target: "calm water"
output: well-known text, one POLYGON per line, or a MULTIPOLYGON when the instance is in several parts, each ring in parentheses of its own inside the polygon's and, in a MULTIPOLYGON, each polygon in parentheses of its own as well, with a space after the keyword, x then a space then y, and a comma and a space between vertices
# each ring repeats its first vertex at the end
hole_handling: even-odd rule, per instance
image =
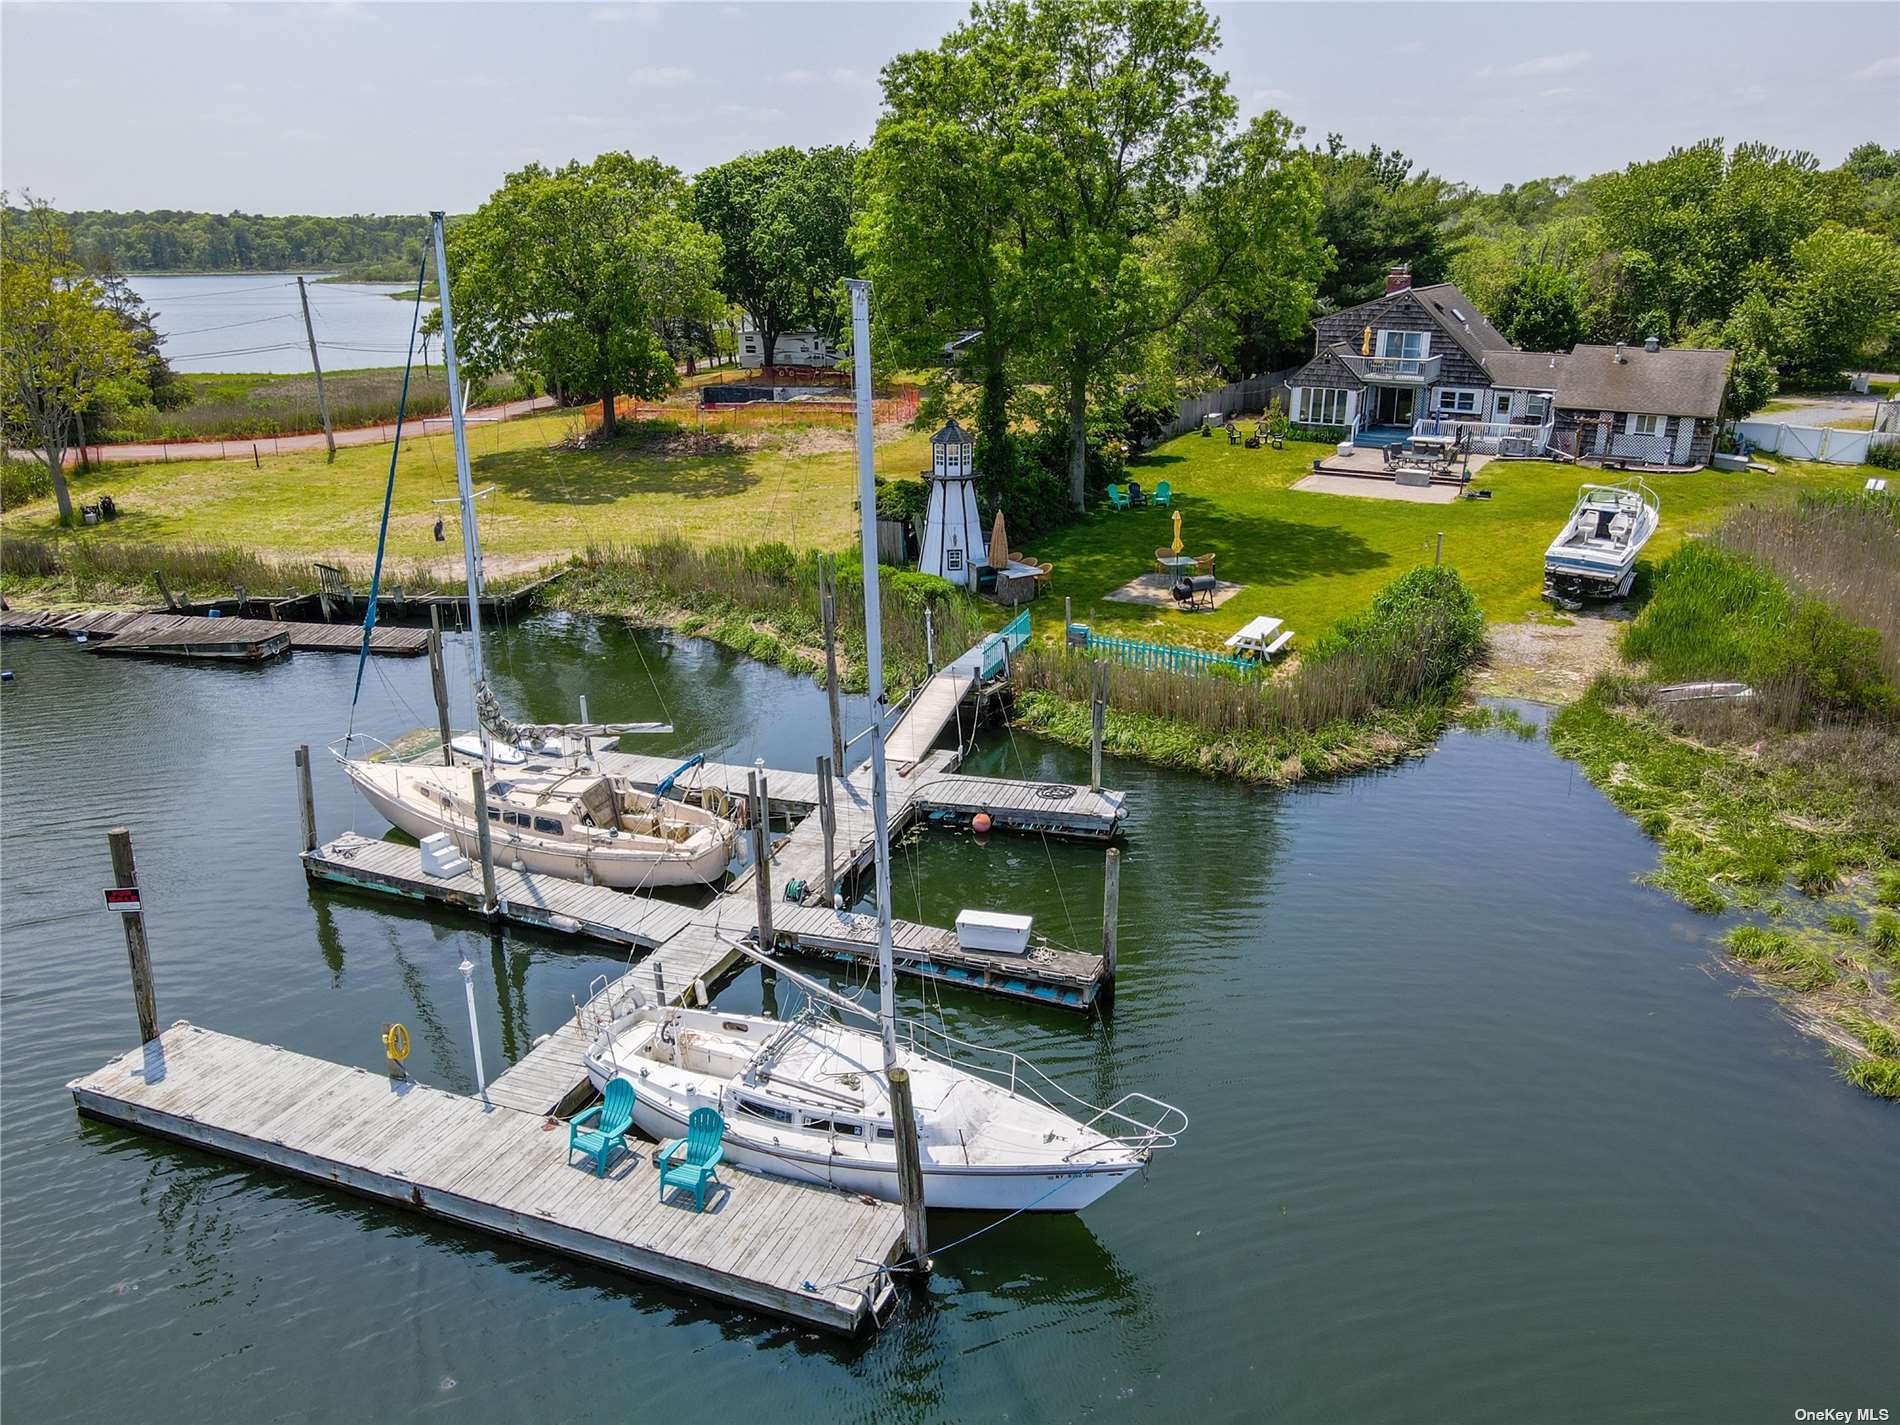
MULTIPOLYGON (((264 670, 173 667, 10 641, 4 701, 4 972, 0 979, 0 1311, 9 1419, 575 1420, 636 1415, 657 1420, 1789 1421, 1798 1407, 1900 1404, 1894 1263, 1900 1256, 1900 1117, 1837 1081, 1822 1053, 1708 962, 1710 925, 1634 882, 1652 847, 1542 742, 1454 733, 1431 758, 1333 787, 1278 796, 1111 761, 1134 806, 1124 865, 1120 999, 1103 1021, 945 993, 943 1016, 1103 1097, 1137 1087, 1183 1105, 1194 1120, 1181 1148, 1078 1219, 1017 1219, 943 1257, 927 1288, 875 1342, 844 1344, 78 1119, 62 1084, 128 1047, 135 1031, 119 925, 99 907, 109 823, 132 826, 146 892, 161 1014, 375 1068, 380 1023, 405 1020, 423 1081, 472 1088, 458 960, 472 958, 490 1066, 554 1024, 613 958, 306 886, 298 868, 290 747, 340 732, 353 663, 307 654, 264 670)), ((550 717, 587 691, 596 717, 671 716, 677 745, 805 768, 827 740, 819 691, 700 644, 668 644, 608 626, 543 618, 499 640, 508 699, 550 717)), ((931 832, 897 860, 898 911, 943 924, 969 902, 1031 909, 1054 936, 1090 944, 1100 929, 1100 851, 931 832)), ((358 726, 385 736, 425 720, 427 668, 387 659, 368 678, 358 726)), ((978 757, 980 770, 1085 778, 1084 756, 1005 735, 978 757)), ((320 767, 322 832, 377 826, 320 767)), ((940 1245, 987 1220, 945 1214, 931 1224, 940 1245)), ((756 976, 722 1002, 757 1007, 756 976)))
MULTIPOLYGON (((132 276, 128 283, 154 311, 163 353, 179 371, 305 373, 312 369, 294 274, 199 274, 175 276, 132 276)), ((402 365, 409 337, 413 305, 389 298, 398 284, 346 284, 315 281, 316 274, 306 274, 313 326, 325 371, 402 365)))

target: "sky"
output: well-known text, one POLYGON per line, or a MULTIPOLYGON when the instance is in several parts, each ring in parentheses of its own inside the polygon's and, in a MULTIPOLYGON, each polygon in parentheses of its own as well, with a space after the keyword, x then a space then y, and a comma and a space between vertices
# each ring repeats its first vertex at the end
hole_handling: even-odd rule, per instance
MULTIPOLYGON (((932 45, 967 13, 964 5, 925 3, 456 4, 452 3, 0 3, 0 185, 65 207, 327 214, 472 210, 508 172, 534 159, 553 164, 615 148, 656 155, 690 173, 750 148, 868 141, 879 110, 878 70, 894 53, 932 45)), ((1318 140, 1328 133, 1405 152, 1419 167, 1484 188, 1563 173, 1582 177, 1713 135, 1808 149, 1830 167, 1863 139, 1900 145, 1900 3, 1542 4, 1218 4, 1224 67, 1246 115, 1277 107, 1318 140)))

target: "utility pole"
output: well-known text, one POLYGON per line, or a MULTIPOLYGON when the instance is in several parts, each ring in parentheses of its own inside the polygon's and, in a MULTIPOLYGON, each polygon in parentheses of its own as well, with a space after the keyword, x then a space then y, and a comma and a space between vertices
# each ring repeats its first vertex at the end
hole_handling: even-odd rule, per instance
POLYGON ((299 274, 297 281, 310 354, 315 374, 319 411, 325 434, 329 461, 334 462, 336 447, 328 409, 323 376, 315 339, 307 293, 305 278, 299 274))

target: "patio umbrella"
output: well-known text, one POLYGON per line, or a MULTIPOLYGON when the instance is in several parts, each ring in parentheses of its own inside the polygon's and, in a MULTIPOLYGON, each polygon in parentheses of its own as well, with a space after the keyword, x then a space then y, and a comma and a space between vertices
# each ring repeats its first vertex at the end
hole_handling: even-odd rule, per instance
POLYGON ((1182 513, 1177 509, 1172 515, 1174 531, 1172 547, 1173 552, 1178 555, 1184 551, 1184 545, 1181 533, 1182 513))
POLYGON ((992 569, 1006 569, 1009 564, 1009 548, 1005 527, 1003 510, 999 508, 996 513, 988 550, 988 564, 992 569))

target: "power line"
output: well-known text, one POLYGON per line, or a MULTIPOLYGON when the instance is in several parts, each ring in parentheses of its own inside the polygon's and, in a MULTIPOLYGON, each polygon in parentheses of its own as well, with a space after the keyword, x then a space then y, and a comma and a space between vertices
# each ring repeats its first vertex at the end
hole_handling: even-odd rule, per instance
POLYGON ((164 339, 169 340, 174 337, 212 332, 282 320, 295 319, 295 313, 281 313, 276 315, 221 325, 164 333, 164 339))
MULTIPOLYGON (((176 294, 168 293, 155 294, 144 300, 169 302, 213 298, 223 298, 228 300, 266 292, 295 285, 293 281, 259 287, 247 288, 242 291, 220 290, 176 294)), ((139 274, 131 274, 131 279, 135 281, 139 274)), ((229 274, 235 276, 241 276, 245 274, 229 274)))

